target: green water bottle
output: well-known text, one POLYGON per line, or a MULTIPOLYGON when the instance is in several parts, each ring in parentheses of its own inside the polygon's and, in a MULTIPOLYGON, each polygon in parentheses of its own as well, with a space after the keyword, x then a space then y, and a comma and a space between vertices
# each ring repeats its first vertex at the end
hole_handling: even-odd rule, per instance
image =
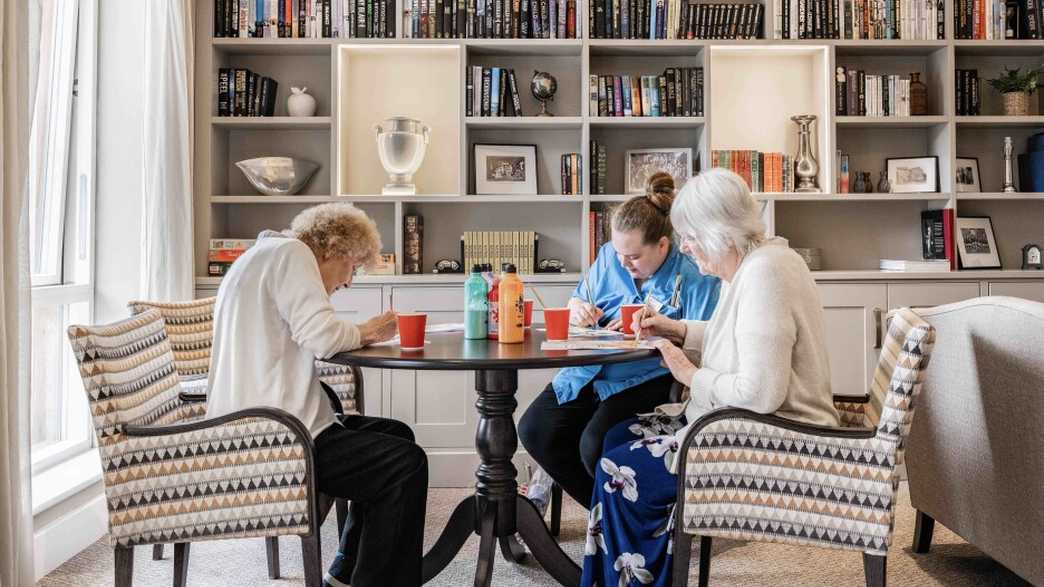
POLYGON ((488 285, 482 274, 482 266, 477 264, 473 266, 471 274, 465 282, 465 339, 486 339, 488 332, 488 285))

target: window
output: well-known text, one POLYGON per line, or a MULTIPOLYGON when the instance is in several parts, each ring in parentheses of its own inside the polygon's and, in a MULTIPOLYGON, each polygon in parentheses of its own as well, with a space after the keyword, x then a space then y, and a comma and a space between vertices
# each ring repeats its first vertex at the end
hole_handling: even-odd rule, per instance
POLYGON ((36 473, 90 447, 93 436, 85 393, 65 332, 70 323, 90 323, 93 304, 93 201, 95 156, 96 0, 38 0, 32 4, 39 27, 33 34, 34 77, 30 93, 32 113, 29 160, 30 268, 32 282, 31 405, 31 435, 33 468, 36 473))

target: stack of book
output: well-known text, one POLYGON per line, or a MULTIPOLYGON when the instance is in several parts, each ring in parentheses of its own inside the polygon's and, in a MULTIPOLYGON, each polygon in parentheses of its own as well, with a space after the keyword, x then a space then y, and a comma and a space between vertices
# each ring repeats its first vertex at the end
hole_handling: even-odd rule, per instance
POLYGON ((271 78, 265 77, 242 68, 219 68, 217 87, 218 95, 218 116, 274 116, 275 104, 278 83, 271 78))
POLYGON ((590 140, 590 156, 594 163, 591 167, 590 172, 590 178, 591 194, 604 195, 607 193, 607 170, 608 166, 607 159, 607 149, 605 145, 594 140, 590 140))
POLYGON ((922 249, 923 257, 926 261, 944 261, 951 270, 957 270, 957 261, 954 248, 954 211, 951 207, 944 209, 926 210, 921 213, 922 249))
POLYGON ((577 27, 577 0, 404 0, 407 21, 410 27, 409 36, 413 38, 462 38, 555 39, 578 38, 577 27))
POLYGON ((533 231, 466 231, 461 238, 461 255, 464 267, 470 268, 477 264, 491 264, 497 271, 506 263, 513 263, 521 274, 534 274, 538 249, 539 235, 533 231))
POLYGON ((698 3, 687 0, 592 0, 589 9, 589 30, 593 39, 749 39, 761 37, 761 23, 764 13, 763 4, 698 3))
POLYGON ((1037 0, 954 0, 954 35, 956 39, 994 40, 1011 39, 1041 39, 1041 3, 1037 0))
POLYGON ((856 40, 879 39, 940 40, 944 38, 944 0, 773 0, 775 17, 774 28, 774 39, 839 39, 856 40))
POLYGON ((599 251, 602 246, 611 239, 611 218, 617 206, 608 206, 603 209, 589 211, 588 243, 590 252, 589 260, 592 265, 597 257, 599 251))
POLYGON ((562 195, 578 195, 582 194, 582 165, 580 153, 566 153, 561 156, 561 179, 562 195))
POLYGON ((467 116, 499 117, 504 116, 523 116, 518 88, 514 70, 510 68, 495 67, 469 66, 466 71, 465 107, 467 116))
POLYGON ((711 167, 720 167, 729 169, 741 176, 747 183, 752 192, 792 192, 794 188, 794 177, 793 160, 791 156, 777 152, 764 153, 753 150, 712 150, 711 157, 711 167))
POLYGON ((208 276, 223 276, 235 260, 239 257, 256 242, 255 239, 210 239, 208 250, 208 276))
POLYGON ((955 77, 955 87, 956 110, 957 115, 981 115, 981 107, 980 98, 981 94, 978 73, 976 69, 957 69, 955 77))
POLYGON ((668 68, 660 75, 589 75, 589 111, 603 117, 636 116, 703 116, 703 67, 686 68, 668 68))
POLYGON ((214 0, 214 37, 265 38, 385 38, 394 37, 395 0, 214 0))
POLYGON ((895 75, 872 75, 860 70, 854 70, 841 66, 836 66, 835 92, 836 114, 855 116, 910 116, 910 77, 895 75))
POLYGON ((901 260, 881 259, 879 269, 883 271, 896 272, 947 272, 951 269, 948 261, 944 260, 940 261, 924 260, 901 260))

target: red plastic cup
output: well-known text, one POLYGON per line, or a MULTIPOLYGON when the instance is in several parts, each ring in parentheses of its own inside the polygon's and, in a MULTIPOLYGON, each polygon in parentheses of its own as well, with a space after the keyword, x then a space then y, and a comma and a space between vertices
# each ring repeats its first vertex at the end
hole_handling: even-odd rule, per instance
POLYGON ((418 350, 424 348, 424 338, 426 322, 426 313, 399 313, 397 316, 400 341, 400 348, 403 350, 418 350))
POLYGON ((543 312, 546 328, 546 336, 547 340, 564 340, 568 339, 569 327, 569 317, 570 313, 569 308, 545 308, 543 312))
POLYGON ((644 306, 644 304, 625 304, 621 306, 622 329, 625 334, 635 334, 631 327, 634 314, 644 306))
POLYGON ((532 323, 533 305, 533 300, 527 298, 524 302, 524 327, 530 327, 532 323))

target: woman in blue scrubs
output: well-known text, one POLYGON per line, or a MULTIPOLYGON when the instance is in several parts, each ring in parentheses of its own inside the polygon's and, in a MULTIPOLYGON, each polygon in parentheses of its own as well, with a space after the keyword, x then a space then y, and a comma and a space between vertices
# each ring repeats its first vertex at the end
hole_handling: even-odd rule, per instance
MULTIPOLYGON (((619 206, 613 214, 611 241, 602 246, 588 276, 589 292, 584 281, 578 284, 569 303, 571 323, 578 326, 598 326, 619 331, 622 327, 621 310, 622 305, 647 302, 661 314, 675 319, 708 320, 718 300, 719 279, 702 275, 694 262, 674 246, 670 210, 676 192, 672 176, 661 172, 649 177, 646 195, 634 197, 619 206)), ((656 358, 642 361, 601 366, 564 368, 531 404, 519 423, 519 438, 529 454, 576 501, 588 508, 592 497, 594 477, 607 431, 618 423, 667 402, 673 379, 656 358)))

